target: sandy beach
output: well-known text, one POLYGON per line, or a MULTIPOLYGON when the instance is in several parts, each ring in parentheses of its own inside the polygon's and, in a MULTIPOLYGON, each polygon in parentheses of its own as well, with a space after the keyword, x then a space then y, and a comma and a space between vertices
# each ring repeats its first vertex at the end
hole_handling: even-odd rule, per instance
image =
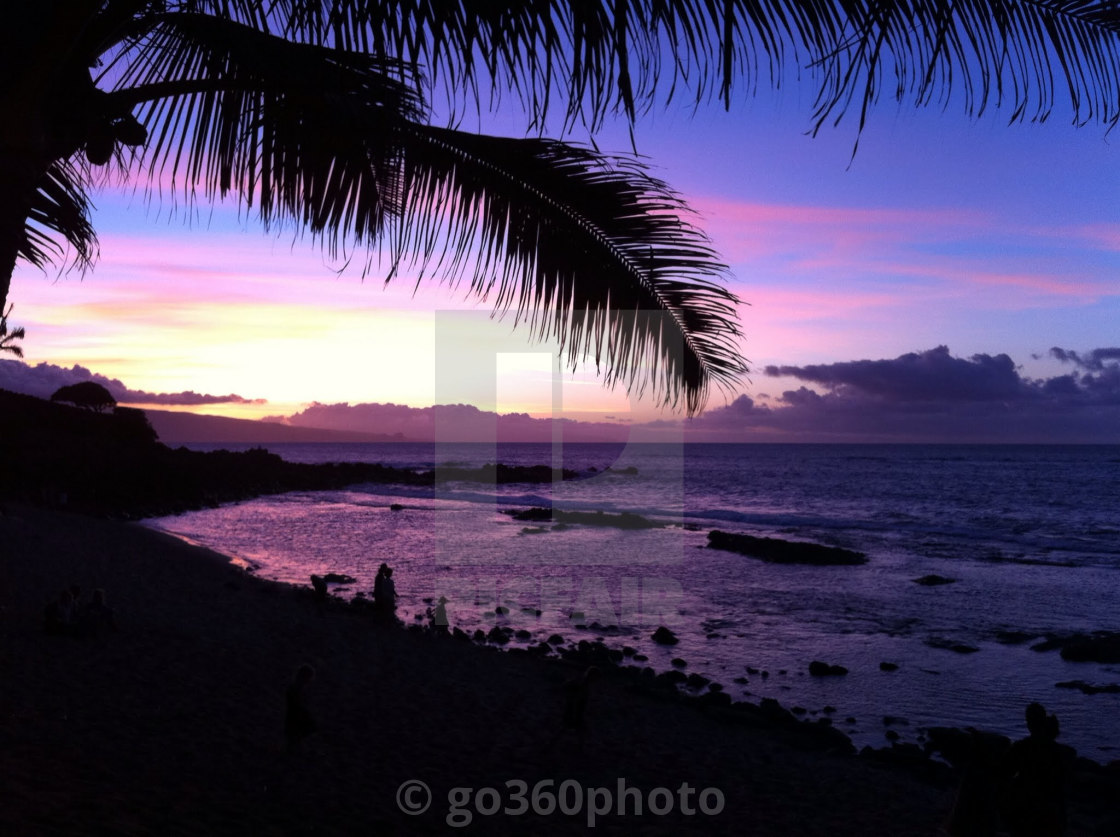
MULTIPOLYGON (((219 556, 139 526, 9 504, 0 518, 0 833, 16 835, 389 834, 580 834, 593 816, 596 834, 937 835, 954 802, 954 782, 826 749, 778 725, 641 686, 640 679, 608 671, 592 686, 584 746, 571 732, 558 736, 566 682, 582 670, 572 662, 507 653, 431 633, 377 625, 366 612, 337 601, 320 610, 307 590, 256 579, 219 556), (48 636, 43 631, 43 606, 68 585, 105 589, 118 629, 90 637, 48 636), (297 754, 284 751, 285 689, 302 663, 316 668, 306 699, 319 727, 297 754), (401 810, 431 800, 424 814, 401 810)), ((1070 835, 1116 834, 1104 788, 1116 786, 1114 773, 1078 779, 1071 794, 1070 835)))

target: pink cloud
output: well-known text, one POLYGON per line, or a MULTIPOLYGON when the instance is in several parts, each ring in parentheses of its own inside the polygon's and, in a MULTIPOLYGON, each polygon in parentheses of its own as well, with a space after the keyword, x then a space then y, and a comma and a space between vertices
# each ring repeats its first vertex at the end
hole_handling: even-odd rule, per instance
POLYGON ((1098 223, 1100 224, 1090 224, 1074 227, 1063 228, 1058 234, 1069 239, 1079 239, 1097 247, 1113 252, 1120 251, 1120 224, 1098 223))
POLYGON ((880 292, 855 291, 841 287, 817 289, 795 289, 776 286, 762 286, 751 292, 751 308, 761 311, 779 312, 782 320, 822 317, 845 317, 851 313, 879 307, 895 307, 905 302, 905 294, 894 294, 886 291, 880 292))
POLYGON ((694 207, 705 219, 719 217, 738 223, 779 224, 785 225, 796 224, 819 226, 857 226, 865 228, 889 226, 934 227, 973 225, 984 221, 984 216, 972 210, 934 209, 856 208, 829 206, 769 204, 735 201, 722 198, 701 197, 692 202, 694 207))
POLYGON ((993 300, 1000 308, 1015 310, 1046 304, 1090 304, 1103 298, 1120 294, 1120 285, 1111 280, 1080 272, 1069 272, 1067 266, 1055 264, 1053 273, 1030 270, 994 271, 970 261, 951 259, 932 259, 928 263, 894 262, 881 264, 883 272, 894 275, 947 282, 937 295, 943 298, 957 297, 962 291, 971 292, 988 289, 1001 291, 1000 295, 993 300), (1025 293, 1011 297, 1005 293, 1009 287, 1025 293))
MULTIPOLYGON (((417 289, 415 278, 405 273, 386 286, 375 274, 362 277, 360 270, 348 270, 339 275, 322 253, 308 242, 292 244, 263 233, 214 233, 204 229, 156 230, 150 236, 109 233, 101 234, 101 260, 72 295, 56 295, 39 283, 31 288, 36 297, 55 296, 55 304, 110 304, 107 314, 139 313, 146 305, 161 308, 186 305, 261 304, 327 309, 387 308, 431 311, 436 308, 473 307, 475 303, 464 301, 464 294, 430 282, 417 289)), ((69 284, 78 278, 63 277, 62 282, 69 284)))
POLYGON ((1117 282, 1101 268, 1099 252, 1120 250, 1120 226, 1103 224, 1061 230, 1020 224, 972 210, 860 208, 761 204, 703 197, 695 202, 717 247, 732 264, 744 296, 753 304, 811 309, 825 306, 836 313, 872 306, 912 306, 917 298, 951 300, 965 292, 986 294, 975 301, 1000 310, 1093 303, 1118 292, 1117 282), (795 296, 771 290, 777 286, 799 289, 795 296))
POLYGON ((989 222, 974 211, 861 208, 761 204, 704 197, 693 201, 705 228, 719 244, 725 257, 735 261, 781 252, 808 254, 821 252, 836 253, 862 253, 873 246, 894 245, 932 240, 944 235, 944 230, 975 231, 989 222))

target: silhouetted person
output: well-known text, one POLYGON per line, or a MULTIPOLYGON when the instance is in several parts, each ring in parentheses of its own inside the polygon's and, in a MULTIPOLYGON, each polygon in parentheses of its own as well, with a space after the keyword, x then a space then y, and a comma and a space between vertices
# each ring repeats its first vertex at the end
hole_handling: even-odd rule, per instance
POLYGON ((93 591, 90 603, 83 609, 81 619, 81 627, 84 632, 95 636, 106 630, 116 630, 116 626, 114 610, 108 606, 105 600, 105 591, 99 588, 93 591))
POLYGON ((397 595, 393 578, 393 570, 390 566, 386 571, 383 583, 383 588, 385 602, 385 606, 390 612, 395 610, 396 606, 397 595))
POLYGON ((428 608, 428 619, 431 620, 431 630, 437 633, 443 634, 448 632, 447 611, 447 596, 440 596, 436 606, 428 608))
POLYGON ((306 702, 306 689, 315 677, 315 671, 310 665, 304 664, 299 667, 291 684, 286 689, 285 733, 288 753, 298 753, 303 740, 316 731, 316 724, 306 702))
POLYGON ((395 611, 397 595, 395 588, 395 583, 392 578, 393 570, 387 564, 382 563, 379 568, 374 587, 374 605, 379 616, 391 619, 395 611))
POLYGON ((382 608, 385 596, 385 578, 389 566, 385 563, 381 563, 375 578, 373 593, 373 597, 374 603, 377 608, 382 608))
POLYGON ((1060 730, 1056 716, 1048 715, 1041 704, 1033 702, 1027 706, 1025 714, 1029 735, 1012 745, 1005 763, 1008 786, 1004 809, 1004 818, 1013 837, 1062 837, 1065 833, 1066 818, 1065 789, 1068 774, 1066 749, 1056 742, 1060 730))
POLYGON ((1007 739, 987 737, 970 728, 969 748, 963 776, 946 829, 950 837, 995 837, 999 824, 998 796, 999 792, 999 765, 1007 739))
POLYGON ((564 683, 565 698, 561 726, 550 745, 555 743, 567 730, 575 733, 580 751, 582 751, 587 726, 586 721, 586 712, 592 682, 598 678, 599 669, 592 665, 580 675, 569 680, 564 683))
POLYGON ((46 605, 44 612, 44 629, 47 634, 58 636, 74 636, 77 632, 77 621, 73 595, 69 589, 64 589, 59 594, 57 598, 46 605))

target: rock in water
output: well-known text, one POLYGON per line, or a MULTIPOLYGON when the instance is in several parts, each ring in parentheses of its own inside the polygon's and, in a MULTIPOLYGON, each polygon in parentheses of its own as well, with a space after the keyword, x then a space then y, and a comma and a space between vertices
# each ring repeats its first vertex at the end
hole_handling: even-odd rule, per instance
POLYGON ((838 665, 832 665, 819 661, 812 661, 809 665, 809 673, 813 676, 840 676, 845 675, 849 672, 845 667, 838 665))
POLYGON ((1100 686, 1088 683, 1080 680, 1074 681, 1065 681, 1055 684, 1057 688, 1076 689, 1087 695, 1092 695, 1104 693, 1113 694, 1120 693, 1120 684, 1114 683, 1100 686))
POLYGON ((768 562, 783 564, 838 565, 858 565, 866 563, 867 559, 864 553, 842 548, 806 542, 757 537, 714 530, 708 533, 709 547, 734 552, 768 562))
POLYGON ((1078 636, 1071 639, 1061 650, 1061 656, 1064 660, 1079 662, 1095 662, 1105 664, 1120 663, 1120 634, 1113 632, 1099 631, 1089 636, 1078 636))

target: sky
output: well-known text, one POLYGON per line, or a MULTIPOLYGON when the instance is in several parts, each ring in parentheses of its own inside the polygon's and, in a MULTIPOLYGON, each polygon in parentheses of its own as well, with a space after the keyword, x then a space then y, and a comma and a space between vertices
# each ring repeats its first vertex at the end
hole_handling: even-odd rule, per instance
MULTIPOLYGON (((713 391, 706 414, 684 425, 695 438, 724 441, 1009 441, 1120 442, 1120 169, 1116 137, 1097 125, 1076 127, 1056 117, 1043 124, 1012 124, 997 110, 973 120, 958 110, 880 103, 859 137, 850 119, 810 137, 811 90, 795 86, 722 107, 655 109, 636 122, 633 142, 656 174, 684 196, 730 269, 751 372, 734 391, 713 391)), ((0 365, 0 386, 25 389, 96 373, 118 383, 118 401, 246 418, 306 416, 311 406, 392 404, 418 409, 461 402, 492 411, 655 428, 680 425, 683 417, 621 390, 607 390, 591 369, 575 374, 558 368, 556 355, 460 291, 398 277, 386 287, 378 270, 342 269, 293 233, 267 234, 228 205, 185 212, 168 198, 151 205, 128 188, 106 187, 94 196, 102 257, 89 275, 18 268, 10 294, 14 323, 26 327, 26 368, 0 365)), ((626 153, 632 142, 626 123, 613 122, 594 137, 601 150, 626 153)), ((486 126, 519 130, 508 115, 486 126)))

